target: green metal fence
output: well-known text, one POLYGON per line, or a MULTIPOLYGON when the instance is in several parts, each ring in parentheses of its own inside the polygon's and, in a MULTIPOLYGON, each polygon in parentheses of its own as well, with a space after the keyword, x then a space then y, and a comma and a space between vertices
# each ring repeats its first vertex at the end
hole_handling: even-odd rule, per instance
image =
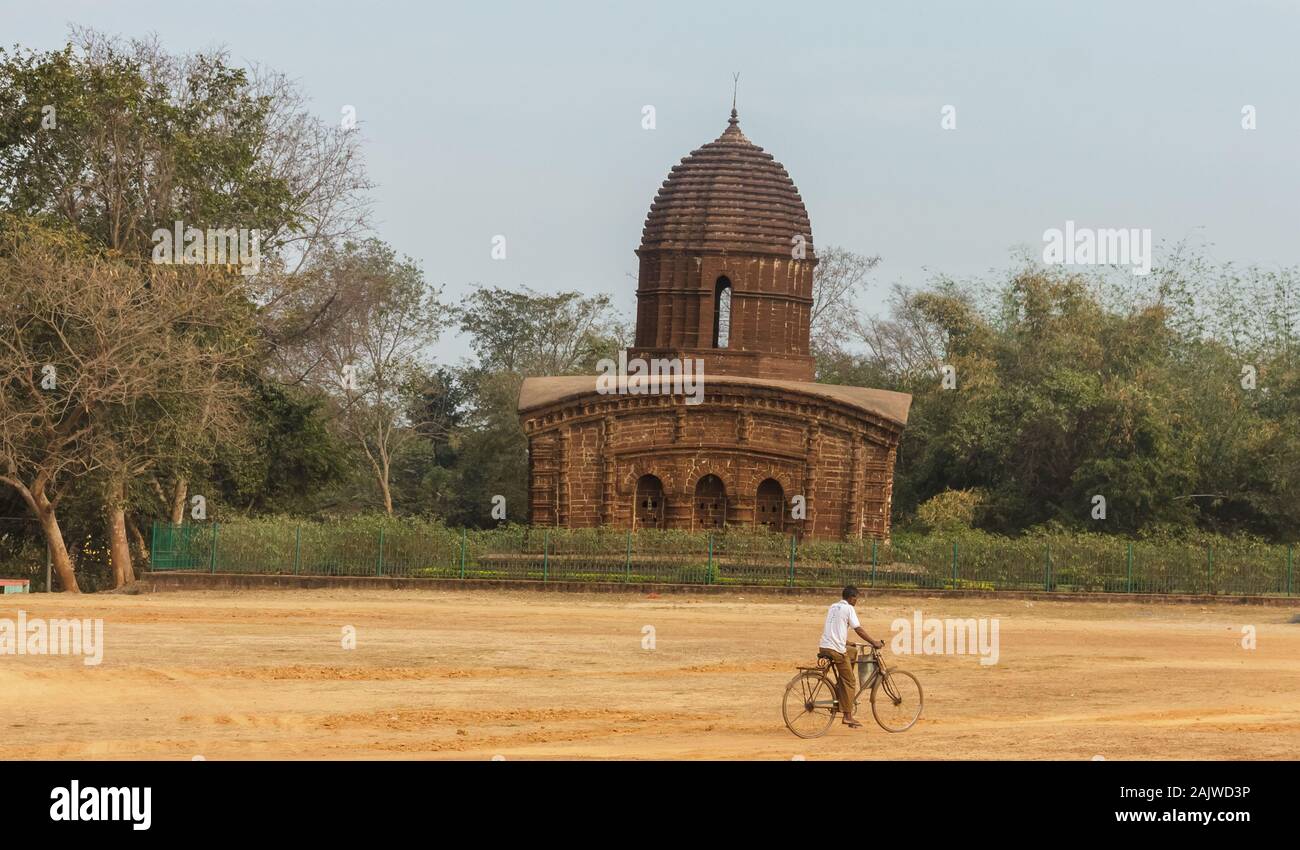
POLYGON ((413 577, 552 581, 791 586, 838 586, 851 583, 864 587, 1247 595, 1294 595, 1295 547, 1228 540, 1202 545, 1175 542, 1129 541, 1097 535, 1024 538, 898 534, 891 540, 801 541, 792 535, 749 531, 696 532, 602 529, 571 530, 510 525, 491 530, 453 529, 429 521, 369 520, 290 523, 279 520, 241 520, 229 523, 153 524, 151 569, 232 573, 413 577))

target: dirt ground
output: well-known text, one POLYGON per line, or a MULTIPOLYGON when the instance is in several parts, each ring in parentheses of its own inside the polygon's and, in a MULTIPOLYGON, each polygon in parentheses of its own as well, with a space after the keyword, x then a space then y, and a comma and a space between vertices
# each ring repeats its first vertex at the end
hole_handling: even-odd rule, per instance
POLYGON ((927 691, 924 715, 910 732, 889 735, 870 720, 858 731, 835 725, 823 739, 799 740, 784 727, 779 704, 796 664, 811 664, 829 597, 662 596, 484 591, 257 590, 82 596, 13 595, 0 597, 0 618, 104 618, 103 663, 87 667, 79 657, 0 655, 0 758, 193 759, 439 758, 444 759, 997 759, 1272 759, 1300 757, 1300 623, 1291 623, 1298 609, 1233 605, 1153 605, 870 595, 857 606, 864 625, 876 638, 887 638, 896 617, 999 617, 999 663, 984 667, 974 655, 899 656, 894 663, 917 674, 927 691), (1242 626, 1254 626, 1257 649, 1242 648, 1242 626), (355 627, 356 648, 342 648, 346 626, 355 627), (644 625, 654 629, 654 649, 642 649, 644 625))

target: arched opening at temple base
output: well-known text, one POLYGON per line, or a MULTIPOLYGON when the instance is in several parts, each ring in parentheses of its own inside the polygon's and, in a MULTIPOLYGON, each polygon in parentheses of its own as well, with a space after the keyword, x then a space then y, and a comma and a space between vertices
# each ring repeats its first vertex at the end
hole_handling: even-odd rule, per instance
POLYGON ((756 524, 778 532, 783 531, 785 524, 784 492, 780 483, 774 479, 769 478, 761 482, 757 490, 755 512, 756 524))
POLYGON ((727 504, 725 485, 716 475, 709 474, 701 478, 696 484, 694 496, 694 510, 693 529, 708 529, 721 528, 725 525, 727 504))
POLYGON ((652 474, 646 474, 639 478, 636 484, 633 525, 634 529, 658 529, 664 527, 664 490, 661 480, 652 474))

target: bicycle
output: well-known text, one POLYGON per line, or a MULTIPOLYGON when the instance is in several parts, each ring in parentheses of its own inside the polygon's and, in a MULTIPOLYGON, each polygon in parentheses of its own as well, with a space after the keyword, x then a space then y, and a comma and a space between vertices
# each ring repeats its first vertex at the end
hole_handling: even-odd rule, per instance
MULTIPOLYGON (((829 656, 819 653, 816 667, 798 667, 799 673, 788 683, 784 696, 782 710, 786 725, 792 733, 802 738, 815 738, 825 734, 833 723, 835 714, 841 710, 838 701, 838 674, 829 656)), ((878 724, 888 732, 902 732, 911 728, 919 718, 923 707, 923 692, 918 679, 910 672, 888 668, 879 648, 872 647, 870 662, 872 666, 866 680, 861 682, 854 700, 855 712, 863 693, 869 689, 872 712, 878 724)))

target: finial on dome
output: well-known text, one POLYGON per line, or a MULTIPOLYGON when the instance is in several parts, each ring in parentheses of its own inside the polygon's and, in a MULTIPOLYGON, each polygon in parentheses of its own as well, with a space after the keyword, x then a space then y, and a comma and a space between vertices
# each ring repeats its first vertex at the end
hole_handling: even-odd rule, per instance
POLYGON ((736 107, 739 72, 734 72, 733 77, 733 100, 728 125, 719 137, 718 141, 733 144, 748 144, 749 140, 745 136, 739 125, 738 112, 736 107))

